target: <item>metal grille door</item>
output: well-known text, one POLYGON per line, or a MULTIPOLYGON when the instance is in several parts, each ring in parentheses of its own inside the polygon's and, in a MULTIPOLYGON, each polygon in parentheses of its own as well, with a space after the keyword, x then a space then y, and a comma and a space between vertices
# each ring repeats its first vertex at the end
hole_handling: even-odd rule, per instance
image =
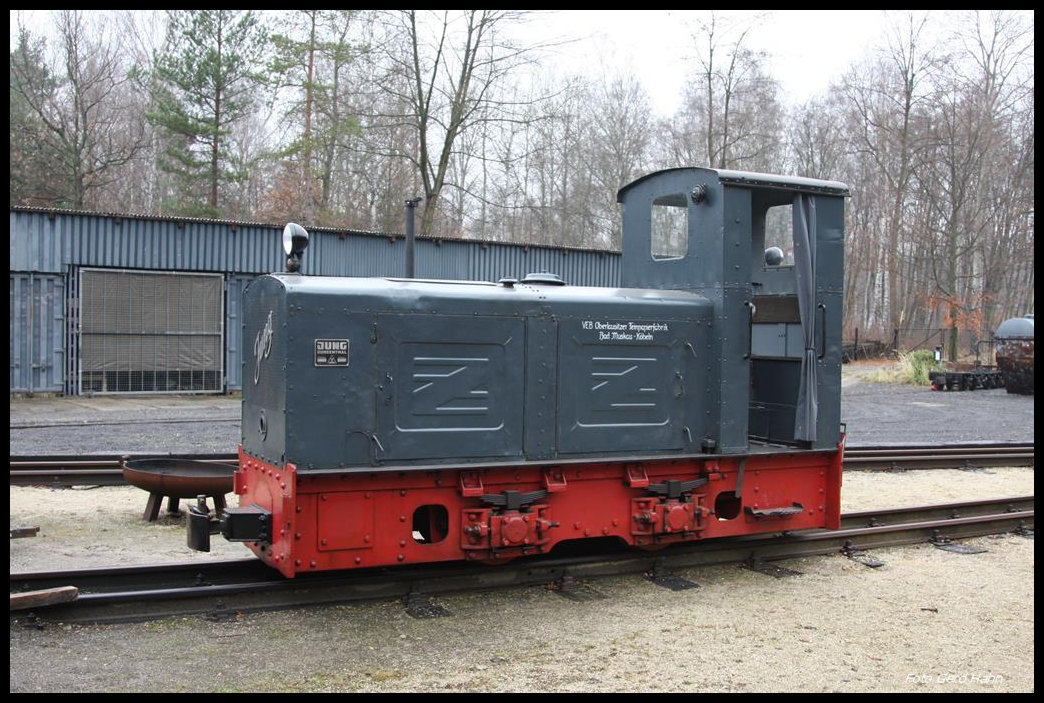
POLYGON ((180 393, 221 392, 223 388, 223 275, 186 273, 83 269, 80 276, 79 393, 180 393))

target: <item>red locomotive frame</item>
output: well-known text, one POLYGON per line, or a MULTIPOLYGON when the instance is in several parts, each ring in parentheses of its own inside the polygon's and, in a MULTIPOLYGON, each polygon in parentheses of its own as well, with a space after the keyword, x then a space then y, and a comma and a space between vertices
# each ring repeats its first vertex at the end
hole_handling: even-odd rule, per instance
POLYGON ((839 527, 844 435, 836 450, 707 457, 661 458, 538 465, 323 474, 299 474, 291 463, 280 468, 240 452, 234 487, 240 506, 255 506, 271 515, 271 542, 247 542, 260 558, 289 578, 303 572, 454 560, 505 561, 516 557, 546 553, 560 541, 609 536, 640 548, 655 548, 674 543, 763 532, 839 527))

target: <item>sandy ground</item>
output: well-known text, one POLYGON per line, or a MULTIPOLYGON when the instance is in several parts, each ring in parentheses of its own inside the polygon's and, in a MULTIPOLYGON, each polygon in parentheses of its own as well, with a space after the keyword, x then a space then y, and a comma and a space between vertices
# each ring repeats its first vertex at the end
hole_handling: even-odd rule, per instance
MULTIPOLYGON (((413 620, 396 601, 246 615, 223 625, 196 618, 111 626, 48 625, 42 631, 11 617, 10 692, 239 691, 334 691, 385 692, 442 691, 690 691, 880 691, 997 692, 1030 691, 1034 688, 1033 540, 1004 536, 969 541, 989 549, 984 555, 958 555, 923 545, 875 552, 887 565, 874 571, 840 556, 794 560, 786 564, 803 575, 778 580, 734 565, 690 570, 680 574, 701 584, 701 589, 677 592, 662 589, 637 576, 601 579, 589 583, 605 599, 575 603, 542 588, 528 588, 439 598, 451 618, 413 620)), ((142 521, 146 493, 127 487, 69 490, 11 487, 11 523, 40 525, 39 537, 11 541, 11 571, 159 561, 249 555, 244 547, 215 541, 215 552, 202 556, 185 548, 183 518, 167 517, 152 525, 142 521)), ((844 478, 844 511, 1033 493, 1033 469, 993 469, 985 471, 915 471, 896 474, 851 472, 844 478)))
MULTIPOLYGON (((193 618, 113 626, 49 625, 39 630, 12 616, 10 631, 10 692, 216 692, 220 691, 457 692, 501 691, 584 692, 707 691, 1028 692, 1034 689, 1034 542, 1018 536, 970 540, 989 552, 962 556, 923 545, 878 551, 886 565, 874 571, 838 555, 787 562, 803 575, 778 580, 734 565, 690 570, 679 574, 702 585, 696 590, 674 592, 659 588, 639 576, 599 579, 588 584, 606 597, 578 603, 539 587, 438 598, 452 617, 421 621, 407 616, 401 603, 387 602, 248 615, 226 624, 193 618)), ((234 452, 239 435, 237 398, 181 397, 11 399, 11 453, 234 452)), ((145 493, 130 487, 65 490, 11 487, 11 524, 40 525, 39 537, 11 541, 11 571, 249 556, 247 548, 217 540, 209 556, 187 550, 182 517, 144 523, 145 493)), ((1033 441, 1033 398, 992 391, 935 394, 927 389, 865 382, 866 366, 851 365, 843 371, 842 419, 848 426, 850 445, 968 441, 1033 441)), ((844 511, 1033 493, 1033 469, 995 469, 986 471, 918 471, 896 474, 846 473, 844 480, 844 511)))

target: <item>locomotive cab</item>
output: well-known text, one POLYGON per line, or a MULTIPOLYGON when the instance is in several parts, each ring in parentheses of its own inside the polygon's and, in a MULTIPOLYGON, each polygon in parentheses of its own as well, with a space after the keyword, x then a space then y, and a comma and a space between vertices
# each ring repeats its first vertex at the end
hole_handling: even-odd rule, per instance
POLYGON ((840 392, 844 209, 847 186, 837 182, 701 168, 684 168, 657 172, 636 181, 619 191, 618 200, 623 206, 623 239, 622 284, 629 287, 665 287, 696 292, 713 301, 715 326, 712 335, 710 384, 707 399, 714 432, 704 440, 723 453, 746 453, 751 443, 784 444, 816 449, 835 447, 840 439, 840 392))

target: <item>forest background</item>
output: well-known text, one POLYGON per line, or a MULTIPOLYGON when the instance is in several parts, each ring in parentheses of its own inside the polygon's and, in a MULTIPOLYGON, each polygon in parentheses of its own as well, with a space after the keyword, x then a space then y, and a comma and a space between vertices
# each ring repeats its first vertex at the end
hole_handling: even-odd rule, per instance
MULTIPOLYGON (((852 191, 847 214, 845 333, 884 339, 945 327, 950 358, 965 354, 1003 319, 1033 311, 1034 153, 1033 13, 1029 11, 889 12, 874 46, 849 64, 831 66, 835 76, 824 90, 799 102, 787 96, 771 55, 753 40, 772 26, 774 15, 693 12, 675 16, 690 42, 675 82, 675 108, 667 115, 654 110, 650 88, 626 63, 595 56, 599 71, 582 70, 572 52, 582 37, 552 15, 502 11, 64 11, 25 18, 13 10, 10 75, 10 205, 96 211, 201 217, 401 233, 405 200, 420 195, 420 235, 615 250, 621 248, 617 189, 639 176, 664 167, 695 166, 787 174, 846 182, 852 191)), ((817 41, 812 26, 795 43, 817 41)))

